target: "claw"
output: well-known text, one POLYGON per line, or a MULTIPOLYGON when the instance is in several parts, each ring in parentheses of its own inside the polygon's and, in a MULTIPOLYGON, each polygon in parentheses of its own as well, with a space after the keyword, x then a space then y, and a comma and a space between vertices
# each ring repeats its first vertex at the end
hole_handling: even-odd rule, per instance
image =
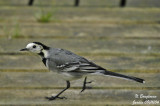
POLYGON ((93 82, 93 79, 92 81, 86 82, 88 84, 93 82))
POLYGON ((86 88, 83 88, 80 93, 82 93, 85 89, 86 88))
POLYGON ((81 91, 79 92, 81 93, 86 89, 91 89, 93 88, 89 86, 85 87, 87 86, 83 87, 81 91))
POLYGON ((65 97, 60 97, 56 96, 53 96, 49 97, 44 97, 49 100, 49 101, 57 99, 68 99, 65 97))

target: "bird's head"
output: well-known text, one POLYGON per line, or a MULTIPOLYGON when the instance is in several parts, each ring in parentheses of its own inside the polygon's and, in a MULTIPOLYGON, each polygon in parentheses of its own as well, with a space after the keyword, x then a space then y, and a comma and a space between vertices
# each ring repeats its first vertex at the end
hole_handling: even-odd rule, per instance
POLYGON ((22 51, 29 51, 34 53, 38 53, 38 54, 42 52, 44 50, 48 50, 50 48, 45 45, 39 42, 33 42, 28 44, 27 44, 26 48, 19 50, 22 51))

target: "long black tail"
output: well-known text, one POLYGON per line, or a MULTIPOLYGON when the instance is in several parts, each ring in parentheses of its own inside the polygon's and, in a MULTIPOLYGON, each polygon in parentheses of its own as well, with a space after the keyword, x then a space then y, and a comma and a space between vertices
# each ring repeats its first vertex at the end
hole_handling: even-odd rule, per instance
POLYGON ((132 76, 123 75, 121 74, 108 71, 105 71, 103 74, 111 76, 113 76, 126 79, 135 81, 141 83, 145 83, 145 81, 143 79, 134 77, 132 76))

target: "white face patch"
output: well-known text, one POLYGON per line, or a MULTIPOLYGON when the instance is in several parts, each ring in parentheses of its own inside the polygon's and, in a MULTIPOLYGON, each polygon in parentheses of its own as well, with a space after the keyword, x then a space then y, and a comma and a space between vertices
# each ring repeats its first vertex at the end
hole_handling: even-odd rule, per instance
POLYGON ((36 53, 40 53, 43 48, 42 46, 34 43, 30 43, 25 47, 30 51, 36 53))
POLYGON ((28 49, 33 47, 34 44, 35 46, 35 43, 30 43, 25 47, 28 49))

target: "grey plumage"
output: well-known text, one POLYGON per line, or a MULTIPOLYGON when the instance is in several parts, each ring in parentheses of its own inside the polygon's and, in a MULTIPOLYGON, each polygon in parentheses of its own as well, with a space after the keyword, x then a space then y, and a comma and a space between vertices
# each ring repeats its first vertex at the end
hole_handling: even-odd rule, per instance
MULTIPOLYGON (((102 67, 88 60, 81 56, 75 54, 70 51, 63 49, 55 48, 51 48, 41 43, 37 42, 33 42, 28 44, 25 49, 22 49, 23 52, 25 50, 30 51, 39 54, 41 57, 43 62, 48 69, 54 72, 60 73, 58 74, 62 76, 60 77, 64 79, 67 81, 67 88, 60 93, 54 97, 49 98, 51 99, 55 99, 55 97, 58 98, 60 94, 70 87, 70 83, 69 81, 73 79, 77 79, 83 77, 83 76, 87 76, 89 74, 97 75, 112 76, 126 79, 142 83, 144 83, 144 80, 140 78, 138 78, 131 76, 124 75, 117 73, 109 71, 108 71, 102 67)), ((82 91, 86 88, 84 87, 82 88, 84 88, 82 91)), ((87 78, 85 78, 85 81, 86 81, 87 78)), ((84 82, 85 85, 87 82, 84 82)))
MULTIPOLYGON (((84 58, 73 53, 69 51, 64 49, 50 48, 48 52, 49 55, 46 57, 46 61, 46 65, 49 69, 50 70, 55 72, 62 73, 66 75, 70 75, 70 77, 67 77, 68 78, 70 78, 65 80, 70 80, 79 78, 90 73, 94 73, 94 72, 98 71, 98 68, 100 71, 100 67, 91 62, 84 58)), ((42 56, 42 58, 45 58, 45 57, 42 56)), ((66 78, 66 77, 63 77, 65 78, 66 78)))
POLYGON ((67 80, 70 80, 75 77, 76 78, 78 74, 79 78, 81 74, 81 78, 83 75, 92 74, 101 74, 113 76, 118 77, 125 78, 131 80, 132 80, 143 83, 143 79, 141 79, 134 77, 124 75, 108 71, 105 69, 86 59, 69 51, 64 49, 50 48, 48 53, 49 53, 48 57, 47 58, 47 63, 48 67, 51 71, 55 71, 59 73, 64 73, 69 74, 73 77, 69 77, 72 78, 67 80))

